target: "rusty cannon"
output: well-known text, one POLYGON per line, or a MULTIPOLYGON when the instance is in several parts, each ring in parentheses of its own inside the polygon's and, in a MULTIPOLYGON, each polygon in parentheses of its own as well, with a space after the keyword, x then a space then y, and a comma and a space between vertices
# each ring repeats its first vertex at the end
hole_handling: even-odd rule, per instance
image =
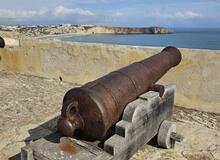
POLYGON ((19 39, 7 38, 4 37, 4 38, 0 36, 0 48, 11 47, 9 48, 18 47, 20 46, 20 40, 19 39))
POLYGON ((5 46, 5 42, 3 38, 1 36, 0 39, 0 48, 4 48, 5 46))
POLYGON ((127 160, 142 146, 154 138, 157 140, 157 145, 166 149, 174 148, 176 142, 181 142, 184 138, 176 130, 176 124, 172 120, 173 108, 174 104, 175 88, 175 84, 163 85, 155 84, 169 69, 179 64, 181 60, 181 53, 176 47, 167 47, 161 52, 151 57, 135 63, 106 75, 94 81, 77 88, 73 88, 66 93, 63 100, 63 106, 61 112, 61 116, 55 118, 51 125, 47 124, 49 126, 54 126, 54 121, 57 122, 57 128, 61 134, 55 132, 28 145, 21 150, 21 159, 26 160, 31 160, 35 159, 40 160, 56 160, 63 159, 70 160, 74 159, 83 160, 89 159, 94 160, 127 160))
POLYGON ((135 100, 142 94, 150 90, 157 91, 162 97, 164 90, 164 86, 154 84, 169 70, 180 63, 182 57, 180 51, 174 47, 167 47, 159 53, 141 61, 129 65, 116 71, 110 73, 94 81, 88 83, 80 87, 71 89, 66 93, 63 100, 63 104, 60 117, 57 124, 58 130, 62 135, 69 137, 73 137, 75 133, 81 137, 88 139, 93 139, 102 140, 107 136, 111 127, 119 121, 127 104, 135 100))

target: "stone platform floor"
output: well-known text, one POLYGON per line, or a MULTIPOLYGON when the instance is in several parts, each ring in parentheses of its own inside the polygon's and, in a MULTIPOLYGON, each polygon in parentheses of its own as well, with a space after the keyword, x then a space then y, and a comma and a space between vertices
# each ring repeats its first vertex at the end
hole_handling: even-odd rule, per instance
MULTIPOLYGON (((8 159, 19 159, 20 148, 33 139, 37 139, 46 135, 54 131, 54 123, 46 123, 58 115, 60 111, 63 96, 68 89, 77 85, 73 83, 69 83, 62 81, 61 82, 58 76, 57 79, 48 79, 27 75, 11 73, 0 71, 0 160, 8 159)), ((134 160, 168 160, 172 159, 189 160, 220 160, 220 115, 192 110, 176 106, 174 109, 174 114, 173 118, 177 125, 177 130, 184 135, 185 139, 182 143, 176 145, 175 149, 166 150, 156 147, 153 141, 143 146, 131 159, 134 160)))

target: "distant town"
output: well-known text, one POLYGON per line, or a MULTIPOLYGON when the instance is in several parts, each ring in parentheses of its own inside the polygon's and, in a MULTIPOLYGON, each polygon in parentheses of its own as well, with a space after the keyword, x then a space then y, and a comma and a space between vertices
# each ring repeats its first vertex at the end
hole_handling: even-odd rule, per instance
POLYGON ((171 30, 163 27, 143 27, 139 28, 127 27, 120 27, 102 26, 90 25, 86 24, 82 25, 62 24, 58 25, 16 25, 12 26, 8 25, 0 25, 0 31, 5 32, 14 32, 18 34, 22 37, 24 36, 27 37, 37 37, 54 35, 73 34, 161 34, 174 33, 171 30))

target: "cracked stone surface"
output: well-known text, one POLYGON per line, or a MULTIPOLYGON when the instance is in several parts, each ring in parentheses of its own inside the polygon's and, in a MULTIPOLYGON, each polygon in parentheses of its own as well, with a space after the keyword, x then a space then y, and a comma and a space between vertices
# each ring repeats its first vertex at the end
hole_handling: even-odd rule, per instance
MULTIPOLYGON (((7 159, 19 159, 20 148, 31 141, 38 139, 54 131, 55 120, 50 120, 59 115, 63 96, 67 90, 77 85, 73 83, 61 82, 58 77, 57 79, 48 79, 27 75, 11 73, 0 71, 0 136, 1 140, 0 145, 0 160, 7 159), (50 121, 54 123, 45 123, 50 121)), ((209 113, 192 110, 181 107, 175 107, 174 112, 173 119, 177 124, 177 131, 185 136, 185 138, 183 142, 179 144, 177 142, 175 149, 170 149, 168 150, 159 148, 152 142, 143 146, 131 159, 134 160, 168 160, 172 159, 187 160, 220 160, 220 115, 212 113, 209 113)))

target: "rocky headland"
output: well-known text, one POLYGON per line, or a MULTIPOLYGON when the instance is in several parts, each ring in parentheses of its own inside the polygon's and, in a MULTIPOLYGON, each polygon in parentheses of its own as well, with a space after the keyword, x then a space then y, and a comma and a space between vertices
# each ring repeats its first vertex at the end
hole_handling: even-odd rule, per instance
POLYGON ((85 33, 94 34, 165 34, 172 33, 172 31, 166 28, 162 27, 144 27, 140 28, 128 27, 120 27, 102 26, 83 26, 85 33))
POLYGON ((63 24, 61 25, 47 25, 27 26, 20 26, 22 25, 16 26, 0 26, 0 35, 4 36, 5 35, 8 37, 13 37, 13 35, 17 37, 37 37, 48 36, 58 35, 79 34, 128 34, 166 34, 173 33, 173 31, 167 28, 161 27, 143 27, 139 28, 129 27, 118 27, 106 26, 86 25, 79 25, 63 24))

